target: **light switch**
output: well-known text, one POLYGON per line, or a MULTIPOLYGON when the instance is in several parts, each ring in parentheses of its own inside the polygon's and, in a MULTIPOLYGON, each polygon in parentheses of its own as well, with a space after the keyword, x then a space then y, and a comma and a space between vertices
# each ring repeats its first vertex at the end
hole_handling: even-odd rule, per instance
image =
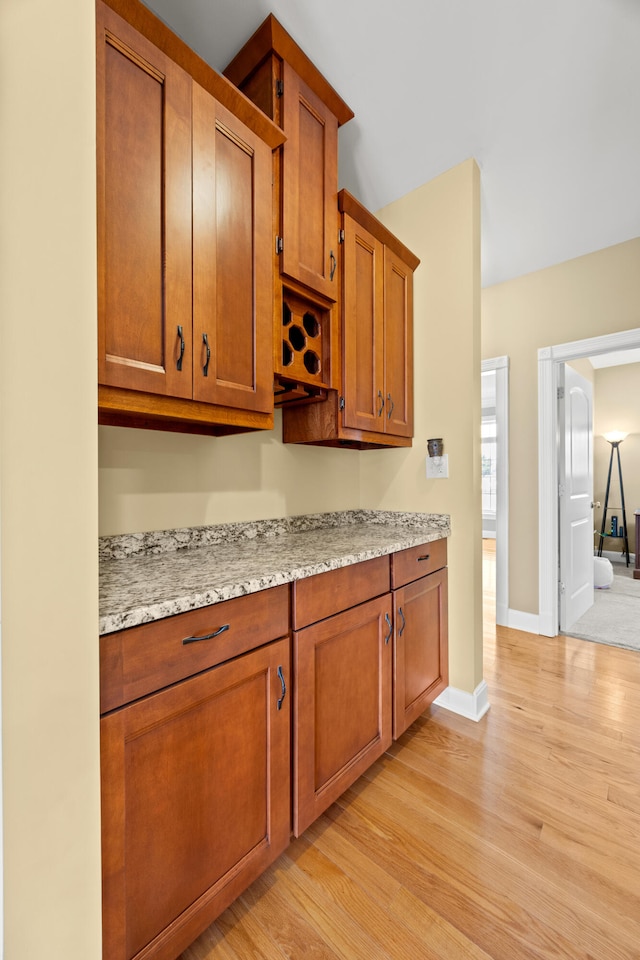
POLYGON ((426 477, 429 479, 444 478, 448 478, 448 454, 443 454, 445 455, 434 457, 426 457, 426 477))

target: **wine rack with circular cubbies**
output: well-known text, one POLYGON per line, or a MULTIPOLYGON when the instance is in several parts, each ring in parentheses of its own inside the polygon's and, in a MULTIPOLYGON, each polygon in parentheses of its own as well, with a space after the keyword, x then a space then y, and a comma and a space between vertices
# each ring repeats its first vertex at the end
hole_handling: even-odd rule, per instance
POLYGON ((286 288, 283 291, 281 338, 282 340, 279 373, 288 379, 301 383, 322 386, 328 384, 328 372, 330 310, 300 296, 286 288))

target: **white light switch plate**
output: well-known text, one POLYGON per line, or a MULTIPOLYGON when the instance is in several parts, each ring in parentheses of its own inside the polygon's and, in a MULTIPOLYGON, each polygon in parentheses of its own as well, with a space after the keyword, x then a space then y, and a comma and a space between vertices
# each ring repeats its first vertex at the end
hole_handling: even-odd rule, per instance
POLYGON ((437 457, 426 457, 426 476, 428 479, 443 478, 448 478, 448 454, 437 457))

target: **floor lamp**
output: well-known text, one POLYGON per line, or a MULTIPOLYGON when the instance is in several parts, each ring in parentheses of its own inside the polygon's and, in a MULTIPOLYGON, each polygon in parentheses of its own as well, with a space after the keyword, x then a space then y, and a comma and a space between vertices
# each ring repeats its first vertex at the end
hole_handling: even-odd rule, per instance
POLYGON ((607 518, 611 479, 614 455, 614 450, 617 457, 618 474, 621 500, 621 507, 613 507, 609 509, 621 509, 622 514, 622 538, 624 542, 624 549, 623 553, 626 557, 626 565, 629 566, 630 557, 623 482, 619 447, 626 437, 627 433, 615 431, 604 434, 604 438, 611 444, 611 449, 601 529, 599 539, 598 556, 602 556, 603 543, 606 536, 621 536, 616 533, 606 534, 605 530, 607 518))

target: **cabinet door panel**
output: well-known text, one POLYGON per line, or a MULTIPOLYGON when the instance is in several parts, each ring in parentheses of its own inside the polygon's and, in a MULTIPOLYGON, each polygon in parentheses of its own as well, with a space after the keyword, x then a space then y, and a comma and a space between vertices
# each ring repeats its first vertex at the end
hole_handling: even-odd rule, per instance
POLYGON ((283 691, 277 668, 288 678, 288 640, 277 641, 106 716, 101 719, 103 823, 104 956, 114 960, 127 960, 146 948, 145 957, 175 957, 286 845, 289 838, 289 701, 277 709, 283 691))
POLYGON ((395 635, 394 654, 394 688, 393 737, 398 738, 448 684, 448 655, 447 570, 444 569, 414 582, 394 592, 395 635))
POLYGON ((385 338, 385 431, 396 435, 409 437, 413 436, 413 338, 412 271, 386 246, 384 252, 385 276, 384 292, 385 338))
POLYGON ((391 743, 391 645, 389 641, 391 617, 390 595, 386 594, 293 634, 296 673, 294 760, 294 831, 297 836, 338 797, 391 743))
POLYGON ((102 3, 97 6, 97 128, 99 383, 178 397, 191 397, 191 81, 188 75, 102 3), (185 344, 182 363, 178 364, 182 339, 185 344))
POLYGON ((345 404, 343 423, 345 427, 384 432, 384 387, 383 246, 375 237, 345 213, 344 218, 345 241, 343 246, 344 264, 343 347, 344 354, 343 373, 343 385, 345 404))
POLYGON ((332 269, 331 252, 337 257, 337 119, 285 61, 283 65, 284 96, 283 127, 287 140, 283 148, 283 232, 284 242, 282 272, 332 300, 336 300, 339 287, 337 274, 332 269))
POLYGON ((198 85, 194 84, 193 95, 194 210, 193 214, 194 308, 194 399, 269 413, 273 406, 271 369, 272 353, 271 338, 272 320, 271 179, 272 162, 271 151, 261 140, 198 85))

